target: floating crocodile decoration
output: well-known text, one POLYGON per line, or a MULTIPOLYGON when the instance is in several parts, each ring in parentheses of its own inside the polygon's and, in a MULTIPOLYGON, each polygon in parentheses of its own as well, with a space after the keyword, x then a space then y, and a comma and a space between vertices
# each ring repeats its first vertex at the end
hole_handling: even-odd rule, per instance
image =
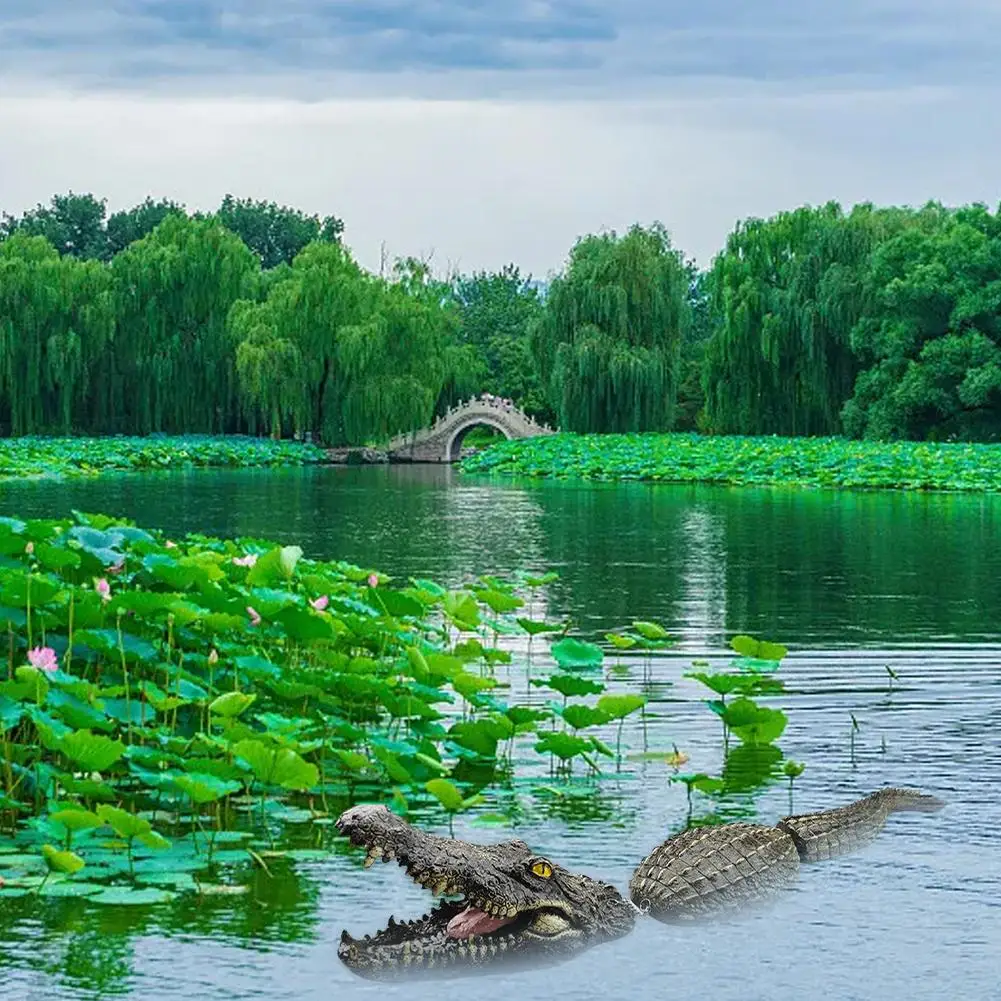
POLYGON ((877 836, 891 813, 901 811, 933 812, 944 805, 935 797, 908 789, 886 788, 842 808, 785 818, 773 827, 744 823, 688 829, 655 848, 640 864, 631 878, 629 902, 611 885, 572 871, 534 853, 521 839, 483 846, 422 832, 380 805, 360 805, 345 811, 336 823, 340 832, 369 850, 364 865, 395 860, 415 882, 445 899, 418 920, 397 923, 392 916, 386 928, 360 941, 342 931, 338 956, 357 975, 382 981, 422 973, 440 976, 462 976, 504 963, 505 968, 561 962, 593 946, 629 934, 638 914, 646 913, 664 922, 695 918, 767 896, 794 881, 801 863, 830 859, 865 845, 877 836))

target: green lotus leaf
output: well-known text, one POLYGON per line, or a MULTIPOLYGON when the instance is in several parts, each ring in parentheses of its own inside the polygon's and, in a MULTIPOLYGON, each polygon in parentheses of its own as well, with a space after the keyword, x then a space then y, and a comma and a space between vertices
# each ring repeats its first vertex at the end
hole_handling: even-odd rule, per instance
POLYGON ((565 638, 551 645, 550 652, 559 665, 561 669, 566 670, 577 668, 594 668, 600 666, 604 659, 604 655, 600 648, 593 644, 573 638, 565 638))
POLYGON ((59 850, 48 844, 44 844, 41 849, 45 862, 51 871, 69 875, 76 873, 85 866, 85 861, 73 852, 66 850, 59 850))
POLYGON ((60 741, 60 750, 85 772, 103 772, 117 762, 124 755, 125 747, 121 740, 95 734, 85 729, 66 734, 60 741))

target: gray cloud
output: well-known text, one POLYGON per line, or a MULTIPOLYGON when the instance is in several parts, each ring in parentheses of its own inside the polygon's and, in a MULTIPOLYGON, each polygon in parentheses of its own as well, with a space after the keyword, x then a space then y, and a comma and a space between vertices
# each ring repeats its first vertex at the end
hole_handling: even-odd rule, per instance
POLYGON ((1001 5, 989 0, 644 0, 281 0, 5 0, 0 7, 0 82, 122 89, 185 89, 222 93, 282 93, 315 98, 361 93, 466 96, 664 93, 666 86, 690 80, 728 81, 738 85, 829 86, 851 82, 880 87, 1001 81, 996 39, 1001 31, 1001 5))
POLYGON ((384 240, 393 254, 436 252, 435 263, 492 269, 512 260, 538 275, 558 267, 579 234, 661 219, 685 249, 707 263, 736 220, 811 202, 996 202, 1001 138, 991 127, 999 100, 1001 4, 994 0, 337 0, 0 0, 0 209, 16 213, 69 188, 108 196, 111 209, 126 207, 153 193, 208 210, 228 191, 344 217, 349 241, 369 268, 378 266, 384 240))

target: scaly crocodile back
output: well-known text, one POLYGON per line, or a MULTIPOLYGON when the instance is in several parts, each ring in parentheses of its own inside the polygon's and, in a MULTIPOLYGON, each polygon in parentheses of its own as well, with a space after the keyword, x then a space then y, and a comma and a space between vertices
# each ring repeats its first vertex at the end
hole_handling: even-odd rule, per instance
POLYGON ((741 823, 689 829, 664 842, 642 861, 630 880, 630 896, 635 905, 661 921, 696 918, 768 895, 795 880, 800 862, 795 843, 790 836, 774 827, 741 823))
POLYGON ((801 860, 807 862, 828 860, 858 849, 875 839, 883 827, 890 813, 906 811, 935 812, 945 804, 933 796, 909 789, 885 788, 847 806, 817 813, 788 816, 777 823, 777 829, 789 835, 794 841, 801 860))
POLYGON ((833 858, 867 844, 880 832, 890 813, 902 811, 933 812, 945 805, 938 798, 912 790, 886 788, 844 807, 811 814, 786 817, 773 827, 740 823, 689 829, 669 839, 652 851, 636 869, 630 882, 630 897, 636 906, 661 921, 696 917, 770 895, 795 880, 800 863, 833 858))

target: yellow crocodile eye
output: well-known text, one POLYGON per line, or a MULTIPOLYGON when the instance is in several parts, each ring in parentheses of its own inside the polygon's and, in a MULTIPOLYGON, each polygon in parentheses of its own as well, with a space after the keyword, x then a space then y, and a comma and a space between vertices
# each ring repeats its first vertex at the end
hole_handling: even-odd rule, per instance
POLYGON ((548 862, 540 861, 533 864, 531 870, 535 875, 548 880, 552 874, 552 868, 548 862))

